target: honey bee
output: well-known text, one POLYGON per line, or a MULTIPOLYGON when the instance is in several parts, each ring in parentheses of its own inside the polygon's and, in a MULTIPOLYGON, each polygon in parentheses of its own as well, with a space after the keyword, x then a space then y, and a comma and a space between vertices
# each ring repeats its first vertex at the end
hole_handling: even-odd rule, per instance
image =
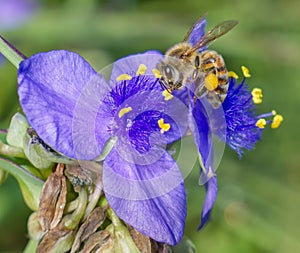
POLYGON ((192 32, 199 23, 204 21, 202 17, 192 26, 182 42, 175 45, 166 51, 164 59, 156 66, 161 74, 160 84, 171 93, 174 90, 180 89, 190 83, 195 83, 194 98, 194 102, 195 104, 197 99, 205 95, 213 108, 218 108, 222 103, 225 100, 228 88, 228 73, 222 56, 216 52, 211 50, 204 50, 199 52, 200 49, 208 45, 232 29, 238 22, 234 20, 223 21, 217 25, 203 36, 193 45, 187 41, 188 40, 192 32))

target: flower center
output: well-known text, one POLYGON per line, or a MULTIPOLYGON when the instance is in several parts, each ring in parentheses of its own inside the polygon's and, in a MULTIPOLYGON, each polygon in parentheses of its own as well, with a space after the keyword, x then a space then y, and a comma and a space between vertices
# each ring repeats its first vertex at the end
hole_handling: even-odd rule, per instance
POLYGON ((170 127, 171 127, 169 123, 164 123, 164 119, 162 118, 158 120, 158 125, 161 130, 159 131, 162 133, 167 132, 165 131, 169 131, 170 127))
POLYGON ((119 111, 118 116, 119 118, 123 117, 123 116, 131 111, 132 111, 132 107, 127 107, 123 108, 119 111))

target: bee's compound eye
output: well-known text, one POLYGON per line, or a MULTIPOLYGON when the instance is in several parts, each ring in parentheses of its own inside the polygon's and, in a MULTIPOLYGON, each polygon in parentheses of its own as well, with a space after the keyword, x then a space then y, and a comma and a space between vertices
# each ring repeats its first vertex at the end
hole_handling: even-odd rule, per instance
POLYGON ((172 80, 173 78, 173 69, 170 65, 166 65, 164 68, 164 72, 166 77, 168 80, 172 80))

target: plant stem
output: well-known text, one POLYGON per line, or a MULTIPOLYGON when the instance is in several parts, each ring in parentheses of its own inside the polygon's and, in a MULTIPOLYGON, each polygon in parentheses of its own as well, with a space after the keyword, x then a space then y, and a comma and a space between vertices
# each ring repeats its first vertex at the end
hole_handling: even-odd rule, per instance
POLYGON ((26 59, 26 57, 5 39, 0 35, 0 53, 1 53, 17 68, 19 68, 19 65, 22 60, 26 59))

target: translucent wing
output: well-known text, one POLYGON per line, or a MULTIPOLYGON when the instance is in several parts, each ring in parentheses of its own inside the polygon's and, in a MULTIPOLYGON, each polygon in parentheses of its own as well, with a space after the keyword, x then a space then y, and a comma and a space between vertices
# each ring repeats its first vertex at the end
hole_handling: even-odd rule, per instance
MULTIPOLYGON (((185 56, 188 56, 200 48, 214 41, 218 38, 225 34, 232 29, 238 24, 238 21, 234 20, 227 20, 229 21, 224 21, 215 26, 215 27, 208 32, 202 37, 200 39, 195 45, 194 47, 185 53, 185 56)), ((194 28, 190 29, 193 30, 193 29, 194 28)))
POLYGON ((197 20, 189 30, 185 36, 183 42, 184 42, 188 41, 190 37, 192 32, 196 29, 197 29, 198 25, 200 28, 203 24, 204 21, 205 23, 206 14, 205 14, 197 20))

